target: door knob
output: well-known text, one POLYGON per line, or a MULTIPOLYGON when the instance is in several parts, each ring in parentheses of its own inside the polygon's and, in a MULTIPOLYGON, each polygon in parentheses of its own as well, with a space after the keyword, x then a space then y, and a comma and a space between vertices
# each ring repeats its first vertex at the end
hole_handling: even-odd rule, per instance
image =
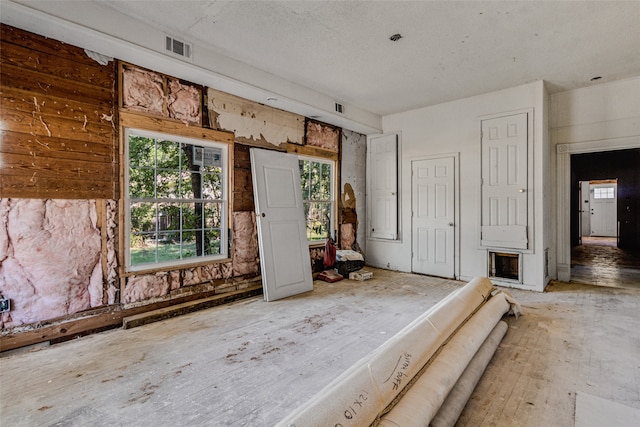
POLYGON ((265 215, 267 214, 263 213, 261 215, 263 218, 267 216, 265 215))
POLYGON ((453 222, 449 222, 448 224, 451 228, 452 226, 453 228, 454 224, 453 222))
POLYGON ((523 193, 527 190, 523 189, 519 189, 520 194, 521 193, 523 193))

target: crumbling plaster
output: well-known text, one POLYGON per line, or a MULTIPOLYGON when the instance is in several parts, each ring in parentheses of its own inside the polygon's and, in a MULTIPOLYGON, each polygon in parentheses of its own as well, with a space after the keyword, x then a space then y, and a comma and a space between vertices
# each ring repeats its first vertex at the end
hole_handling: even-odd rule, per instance
POLYGON ((209 120, 212 128, 234 132, 236 141, 250 145, 259 146, 286 148, 286 143, 302 144, 304 139, 304 117, 296 114, 277 109, 209 88, 208 93, 208 102, 209 120))
POLYGON ((354 197, 355 211, 357 218, 356 241, 361 250, 366 253, 366 202, 365 198, 366 188, 366 152, 367 148, 366 135, 344 129, 343 128, 342 133, 341 172, 341 193, 344 193, 345 184, 349 184, 353 190, 354 197))

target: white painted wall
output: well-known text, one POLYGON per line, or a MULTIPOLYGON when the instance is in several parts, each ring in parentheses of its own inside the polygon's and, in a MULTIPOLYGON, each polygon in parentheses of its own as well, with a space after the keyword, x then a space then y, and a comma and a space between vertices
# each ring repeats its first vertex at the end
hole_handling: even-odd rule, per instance
POLYGON ((411 193, 411 160, 419 157, 460 153, 460 192, 458 199, 460 256, 456 274, 461 280, 469 280, 474 277, 487 275, 487 250, 480 247, 480 118, 484 116, 533 109, 533 158, 529 164, 534 166, 533 181, 529 186, 533 192, 534 214, 531 222, 534 228, 533 251, 523 254, 523 288, 543 290, 547 281, 544 275, 544 251, 550 244, 549 222, 545 217, 551 214, 551 196, 545 193, 545 183, 551 178, 549 165, 549 138, 546 125, 548 97, 543 81, 533 83, 469 98, 383 117, 383 133, 400 132, 400 239, 394 242, 371 239, 367 239, 367 264, 402 271, 411 271, 411 193))
POLYGON ((555 158, 556 168, 555 190, 557 195, 557 206, 555 221, 557 228, 557 269, 558 279, 566 281, 570 280, 570 263, 571 257, 570 234, 570 154, 605 151, 640 147, 640 75, 633 78, 611 82, 554 94, 551 96, 550 111, 550 129, 552 148, 552 154, 555 158))

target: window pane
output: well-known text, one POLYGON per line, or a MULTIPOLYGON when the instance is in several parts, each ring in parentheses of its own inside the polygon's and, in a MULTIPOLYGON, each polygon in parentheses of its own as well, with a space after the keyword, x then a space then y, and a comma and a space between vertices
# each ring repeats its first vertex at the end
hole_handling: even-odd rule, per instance
POLYGON ((156 262, 156 252, 155 235, 141 234, 132 234, 130 240, 130 258, 131 265, 136 265, 156 262))
POLYGON ((194 203, 182 203, 182 230, 193 230, 197 228, 202 228, 202 220, 201 203, 196 204, 194 203))
MULTIPOLYGON (((227 171, 222 162, 226 155, 227 145, 207 142, 202 145, 174 141, 159 133, 157 138, 135 135, 135 130, 129 134, 129 163, 127 203, 130 207, 129 239, 127 243, 130 254, 129 266, 135 266, 180 260, 211 255, 225 255, 227 248, 221 247, 222 235, 221 225, 225 223, 223 207, 226 202, 223 198, 224 183, 227 178, 227 171)), ((141 134, 147 135, 152 132, 140 130, 141 134)))
POLYGON ((321 165, 321 190, 320 188, 321 195, 320 199, 325 200, 330 200, 331 192, 331 165, 325 163, 321 165))
POLYGON ((330 219, 331 207, 330 203, 318 202, 311 202, 305 205, 305 209, 307 228, 307 236, 309 240, 323 240, 329 235, 330 225, 330 219))
POLYGON ((332 189, 334 185, 332 170, 332 162, 304 160, 300 160, 299 165, 301 177, 301 186, 303 194, 304 210, 306 220, 308 240, 324 240, 329 234, 331 229, 332 209, 332 189))
POLYGON ((206 238, 205 243, 205 249, 206 255, 216 255, 220 254, 220 243, 221 245, 220 236, 220 231, 216 229, 217 230, 206 230, 205 233, 206 238))
POLYGON ((182 258, 187 258, 194 257, 198 255, 196 248, 196 234, 202 235, 201 229, 195 230, 183 231, 182 236, 182 258))
POLYGON ((129 197, 134 198, 144 198, 149 199, 155 197, 155 174, 153 168, 129 168, 129 197))
POLYGON ((148 167, 153 168, 155 165, 155 142, 153 139, 149 138, 132 135, 130 135, 129 142, 129 163, 131 167, 148 167))
POLYGON ((220 204, 216 203, 208 203, 204 205, 204 226, 207 228, 219 228, 221 225, 222 213, 220 204))
POLYGON ((302 195, 303 200, 308 200, 310 197, 310 175, 309 171, 310 167, 310 162, 305 160, 300 160, 299 165, 301 181, 302 195))
POLYGON ((155 225, 156 211, 156 205, 153 201, 152 203, 136 203, 131 205, 131 233, 150 232, 154 232, 156 229, 155 225))
POLYGON ((179 186, 180 176, 178 171, 159 171, 156 175, 156 197, 161 199, 164 198, 179 198, 179 186))
POLYGON ((168 237, 164 240, 158 243, 157 260, 159 262, 166 261, 177 260, 181 259, 181 247, 182 247, 179 236, 179 233, 170 233, 164 236, 168 237))
POLYGON ((209 199, 221 199, 223 194, 222 193, 222 184, 221 175, 217 173, 213 173, 209 174, 202 174, 202 193, 201 197, 209 199))
POLYGON ((316 162, 311 162, 311 181, 310 185, 311 185, 310 189, 311 195, 310 200, 317 200, 321 199, 321 164, 316 162))
POLYGON ((180 148, 180 144, 170 141, 162 140, 157 142, 156 146, 157 168, 162 169, 167 169, 177 171, 180 167, 180 163, 182 159, 183 155, 180 148))

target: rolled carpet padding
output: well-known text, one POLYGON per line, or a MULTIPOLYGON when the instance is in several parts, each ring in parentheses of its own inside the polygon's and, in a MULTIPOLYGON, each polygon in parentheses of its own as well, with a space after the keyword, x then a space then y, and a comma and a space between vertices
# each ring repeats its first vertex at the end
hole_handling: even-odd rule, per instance
POLYGON ((479 309, 455 334, 442 348, 439 353, 411 387, 390 411, 381 418, 378 425, 382 427, 423 427, 428 425, 435 415, 471 360, 494 327, 509 310, 510 306, 506 296, 502 293, 498 293, 479 309))
POLYGON ((490 334, 486 339, 458 380, 433 419, 430 424, 431 427, 450 427, 454 426, 489 363, 507 331, 508 327, 507 322, 499 321, 490 334))
POLYGON ((488 279, 478 277, 450 294, 371 353, 360 360, 329 384, 315 396, 276 425, 283 427, 343 426, 369 426, 384 409, 402 390, 458 327, 482 305, 490 296, 493 285, 488 279))

